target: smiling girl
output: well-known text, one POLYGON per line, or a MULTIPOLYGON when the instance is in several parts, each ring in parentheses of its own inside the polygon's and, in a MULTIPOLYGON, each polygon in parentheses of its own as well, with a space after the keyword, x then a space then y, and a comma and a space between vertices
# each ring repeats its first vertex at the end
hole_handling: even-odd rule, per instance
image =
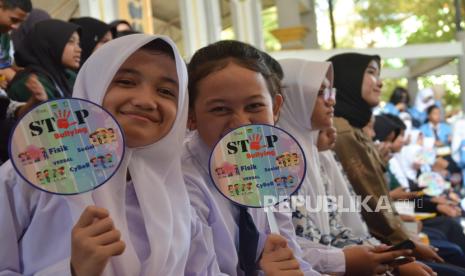
POLYGON ((261 269, 266 274, 289 275, 316 274, 307 263, 298 261, 300 250, 295 241, 294 231, 289 214, 275 213, 282 236, 270 234, 265 212, 261 209, 240 207, 235 205, 220 194, 209 177, 208 168, 209 156, 215 143, 230 130, 249 124, 274 124, 278 118, 283 99, 280 93, 280 82, 267 66, 261 52, 249 45, 236 41, 221 41, 203 48, 196 52, 188 66, 190 102, 189 125, 193 132, 189 140, 185 142, 183 160, 183 173, 190 196, 192 206, 196 209, 200 218, 210 231, 221 272, 230 275, 252 275, 261 269))
MULTIPOLYGON (((327 200, 326 195, 330 194, 327 186, 322 183, 329 180, 323 178, 320 172, 321 164, 318 151, 318 133, 332 126, 333 114, 336 94, 332 86, 333 80, 333 72, 330 62, 315 62, 296 59, 280 60, 284 73, 283 85, 286 98, 278 125, 293 134, 303 148, 307 155, 307 173, 299 192, 311 206, 303 206, 297 207, 293 218, 297 234, 308 240, 326 245, 332 245, 335 240, 342 232, 334 233, 334 228, 332 224, 336 223, 333 218, 337 204, 330 205, 327 200)), ((392 262, 395 258, 412 252, 406 250, 381 253, 386 247, 352 246, 340 250, 336 249, 323 273, 345 273, 349 275, 369 275, 385 273, 389 267, 385 264, 392 262)), ((303 248, 308 247, 308 243, 304 240, 299 240, 303 248)))
POLYGON ((74 92, 75 96, 100 104, 114 116, 121 126, 127 141, 124 159, 113 177, 104 185, 91 192, 67 197, 48 194, 32 188, 19 177, 9 161, 0 168, 1 179, 0 192, 0 272, 14 275, 42 273, 48 275, 117 275, 191 275, 190 269, 201 275, 217 275, 217 263, 206 259, 214 256, 212 247, 205 242, 201 226, 191 208, 181 172, 181 152, 188 112, 187 73, 185 65, 172 41, 166 37, 137 34, 107 43, 86 62, 78 77, 74 92), (192 249, 198 255, 191 258, 192 249))

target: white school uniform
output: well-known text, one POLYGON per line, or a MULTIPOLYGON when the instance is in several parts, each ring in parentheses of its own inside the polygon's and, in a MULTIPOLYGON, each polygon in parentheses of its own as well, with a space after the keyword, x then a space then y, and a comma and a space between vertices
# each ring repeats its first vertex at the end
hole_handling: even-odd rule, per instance
MULTIPOLYGON (((184 147, 184 152, 182 160, 184 177, 189 193, 191 204, 197 212, 201 220, 210 231, 216 254, 218 264, 222 273, 234 276, 240 276, 245 274, 240 268, 237 254, 239 242, 239 208, 223 196, 216 188, 210 178, 208 170, 209 155, 211 150, 204 144, 195 130, 186 141, 184 147)), ((293 250, 295 255, 301 262, 301 268, 305 273, 305 275, 319 275, 309 264, 300 258, 302 253, 299 246, 296 242, 294 230, 289 213, 275 213, 279 228, 280 234, 288 240, 288 244, 293 250)), ((260 235, 257 251, 257 262, 261 254, 267 235, 270 231, 264 210, 260 208, 248 208, 248 211, 252 217, 255 224, 260 235)))
MULTIPOLYGON (((311 123, 311 119, 318 95, 320 87, 326 77, 330 82, 332 88, 333 74, 331 63, 327 62, 315 62, 296 59, 285 59, 279 61, 282 67, 284 74, 283 83, 285 99, 277 125, 290 133, 299 143, 305 152, 307 161, 306 176, 298 193, 302 196, 309 197, 312 208, 320 207, 321 211, 308 211, 308 206, 298 208, 302 218, 295 220, 302 223, 301 227, 310 231, 309 235, 314 232, 313 228, 317 228, 321 236, 330 236, 330 229, 328 212, 323 209, 329 205, 326 199, 326 193, 320 172, 320 163, 318 150, 316 145, 318 137, 318 130, 314 130, 311 123)), ((345 259, 342 250, 332 248, 333 252, 338 252, 337 257, 333 258, 328 265, 326 272, 341 273, 345 272, 345 259)), ((305 244, 305 239, 299 239, 302 248, 312 248, 312 245, 305 244)))
POLYGON ((184 140, 188 101, 187 88, 187 70, 174 44, 168 37, 136 34, 111 41, 94 53, 81 69, 76 82, 73 96, 101 104, 107 89, 117 71, 125 60, 142 46, 156 39, 161 39, 171 45, 174 53, 179 84, 179 92, 177 114, 174 124, 167 135, 155 143, 139 148, 126 148, 126 154, 117 172, 106 184, 91 192, 73 196, 57 196, 36 190, 23 181, 14 171, 10 162, 5 163, 0 170, 0 275, 13 275, 17 274, 34 275, 70 275, 70 257, 71 229, 86 206, 91 205, 107 208, 116 228, 121 231, 126 247, 123 255, 111 258, 104 271, 104 275, 193 275, 210 275, 219 272, 211 246, 205 238, 202 226, 190 207, 187 193, 181 172, 181 146, 184 140), (188 259, 193 249, 203 257, 195 260, 197 264, 188 259), (129 184, 126 180, 126 174, 129 169, 132 179, 129 184), (187 262, 191 266, 185 271, 187 262))

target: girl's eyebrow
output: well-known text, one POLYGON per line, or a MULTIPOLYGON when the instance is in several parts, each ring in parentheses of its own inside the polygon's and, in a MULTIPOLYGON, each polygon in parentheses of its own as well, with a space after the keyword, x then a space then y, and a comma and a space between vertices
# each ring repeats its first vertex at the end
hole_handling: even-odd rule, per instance
POLYGON ((256 94, 258 95, 253 95, 247 98, 247 100, 260 99, 265 97, 261 94, 256 94))
POLYGON ((141 75, 142 74, 138 71, 130 68, 120 68, 117 72, 116 74, 128 73, 129 74, 141 75))
POLYGON ((163 82, 167 82, 172 84, 176 86, 177 87, 178 85, 178 81, 170 77, 166 76, 161 76, 160 78, 163 82))
MULTIPOLYGON (((227 99, 217 98, 211 98, 213 99, 208 99, 206 102, 206 104, 223 103, 228 102, 228 100, 227 99)), ((265 97, 264 96, 260 94, 256 94, 258 95, 253 95, 246 98, 245 100, 261 99, 265 97)))
POLYGON ((214 99, 216 98, 212 99, 210 99, 206 101, 207 106, 208 105, 218 103, 223 103, 227 102, 226 100, 219 98, 214 99))
MULTIPOLYGON (((129 74, 133 74, 139 76, 143 75, 138 71, 134 69, 128 68, 120 68, 115 75, 120 74, 125 74, 123 73, 129 74)), ((178 82, 177 80, 172 78, 165 75, 166 76, 160 76, 159 79, 161 79, 162 82, 167 82, 172 84, 176 86, 176 87, 178 86, 178 82)))

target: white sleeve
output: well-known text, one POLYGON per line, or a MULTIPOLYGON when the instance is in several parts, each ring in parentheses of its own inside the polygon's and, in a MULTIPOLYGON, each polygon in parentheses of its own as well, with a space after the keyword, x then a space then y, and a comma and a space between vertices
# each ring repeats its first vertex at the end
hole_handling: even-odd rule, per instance
POLYGON ((191 242, 188 259, 185 270, 184 275, 189 276, 202 276, 227 275, 220 272, 219 266, 217 262, 211 230, 211 228, 200 220, 195 210, 191 207, 191 214, 192 218, 191 227, 191 242))
POLYGON ((312 264, 313 268, 321 273, 326 273, 330 274, 343 275, 346 270, 345 256, 342 249, 330 247, 313 242, 310 241, 302 237, 297 237, 297 240, 301 248, 302 252, 303 259, 309 263, 312 264))
POLYGON ((190 210, 192 219, 191 224, 191 243, 187 262, 184 275, 189 276, 199 276, 228 275, 222 273, 220 269, 215 251, 215 247, 212 230, 209 224, 210 209, 211 207, 205 197, 202 190, 193 184, 195 176, 187 174, 187 169, 184 173, 184 178, 188 192, 191 206, 190 210))
POLYGON ((1 177, 0 184, 0 260, 0 275, 21 275, 21 262, 19 242, 24 231, 26 231, 29 220, 29 212, 27 212, 27 205, 21 192, 15 189, 16 176, 9 160, 0 167, 0 173, 1 177))
POLYGON ((62 261, 48 267, 34 274, 34 276, 45 276, 56 275, 71 276, 70 259, 71 258, 67 258, 63 260, 62 261))
POLYGON ((313 260, 307 260, 305 253, 300 246, 295 233, 295 229, 292 223, 292 217, 291 213, 283 212, 274 212, 279 227, 280 235, 287 239, 289 247, 292 248, 294 255, 297 259, 299 261, 301 270, 304 272, 304 275, 311 276, 316 275, 320 275, 320 272, 327 272, 325 271, 320 271, 317 267, 318 264, 311 262, 313 260))
POLYGON ((19 102, 12 100, 10 100, 10 102, 8 106, 6 114, 6 118, 12 119, 16 118, 16 110, 20 107, 24 106, 27 103, 23 102, 19 102))
MULTIPOLYGON (((11 161, 8 161, 0 167, 0 256, 0 276, 6 276, 30 274, 24 271, 24 260, 22 251, 27 249, 20 247, 20 242, 29 230, 31 221, 37 211, 35 203, 38 199, 40 193, 21 181, 12 166, 11 161)), ((48 266, 44 266, 35 270, 31 270, 31 275, 71 275, 69 256, 62 256, 66 259, 48 266)), ((43 257, 47 257, 47 252, 43 252, 43 257)), ((37 239, 41 238, 39 234, 36 234, 37 239)))

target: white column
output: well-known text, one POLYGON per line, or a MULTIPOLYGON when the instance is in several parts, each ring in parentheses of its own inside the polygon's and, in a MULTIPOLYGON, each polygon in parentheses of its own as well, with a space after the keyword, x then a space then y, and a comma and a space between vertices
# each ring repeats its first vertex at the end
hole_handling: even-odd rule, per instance
POLYGON ((118 18, 118 4, 117 0, 79 0, 79 8, 81 17, 86 16, 92 17, 103 21, 108 23, 118 18))
POLYGON ((310 4, 309 0, 276 0, 276 4, 278 15, 278 29, 272 31, 272 33, 280 42, 283 50, 290 49, 301 49, 308 45, 305 44, 308 32, 308 27, 313 21, 316 25, 316 21, 310 12, 310 4))
POLYGON ((462 55, 458 57, 458 75, 461 92, 462 111, 465 111, 465 31, 458 31, 456 35, 457 40, 461 42, 462 44, 462 55))
POLYGON ((104 11, 102 15, 102 20, 107 23, 109 23, 115 20, 119 19, 118 8, 118 1, 116 0, 103 0, 103 9, 104 11))
POLYGON ((230 5, 232 20, 236 39, 250 44, 260 49, 264 49, 264 45, 263 32, 261 12, 262 10, 262 5, 261 0, 231 0, 230 5))
POLYGON ((418 92, 419 89, 418 84, 418 78, 416 77, 411 77, 407 78, 407 88, 410 99, 410 105, 414 105, 416 96, 418 92))
POLYGON ((207 17, 206 18, 207 22, 208 44, 213 43, 220 40, 221 38, 222 24, 221 19, 220 0, 203 0, 205 3, 205 8, 207 17))
POLYGON ((189 57, 198 49, 219 40, 220 38, 222 28, 221 23, 221 18, 219 4, 219 0, 179 0, 183 40, 185 51, 185 55, 189 57))
POLYGON ((306 2, 308 5, 308 10, 305 12, 301 14, 301 19, 302 25, 307 27, 308 28, 308 32, 303 42, 304 42, 304 48, 311 48, 318 49, 319 47, 317 31, 317 19, 315 9, 315 0, 301 0, 306 2))
POLYGON ((300 0, 276 0, 276 6, 278 14, 278 24, 280 28, 285 28, 299 26, 301 25, 300 14, 300 0))
POLYGON ((409 104, 413 106, 419 89, 418 84, 418 76, 414 75, 412 75, 412 71, 414 67, 418 65, 419 60, 417 59, 406 59, 405 61, 408 68, 408 73, 409 71, 407 78, 407 88, 409 95, 410 99, 410 103, 409 104))
POLYGON ((80 14, 81 17, 86 16, 88 16, 100 19, 100 0, 79 0, 79 4, 80 14))

